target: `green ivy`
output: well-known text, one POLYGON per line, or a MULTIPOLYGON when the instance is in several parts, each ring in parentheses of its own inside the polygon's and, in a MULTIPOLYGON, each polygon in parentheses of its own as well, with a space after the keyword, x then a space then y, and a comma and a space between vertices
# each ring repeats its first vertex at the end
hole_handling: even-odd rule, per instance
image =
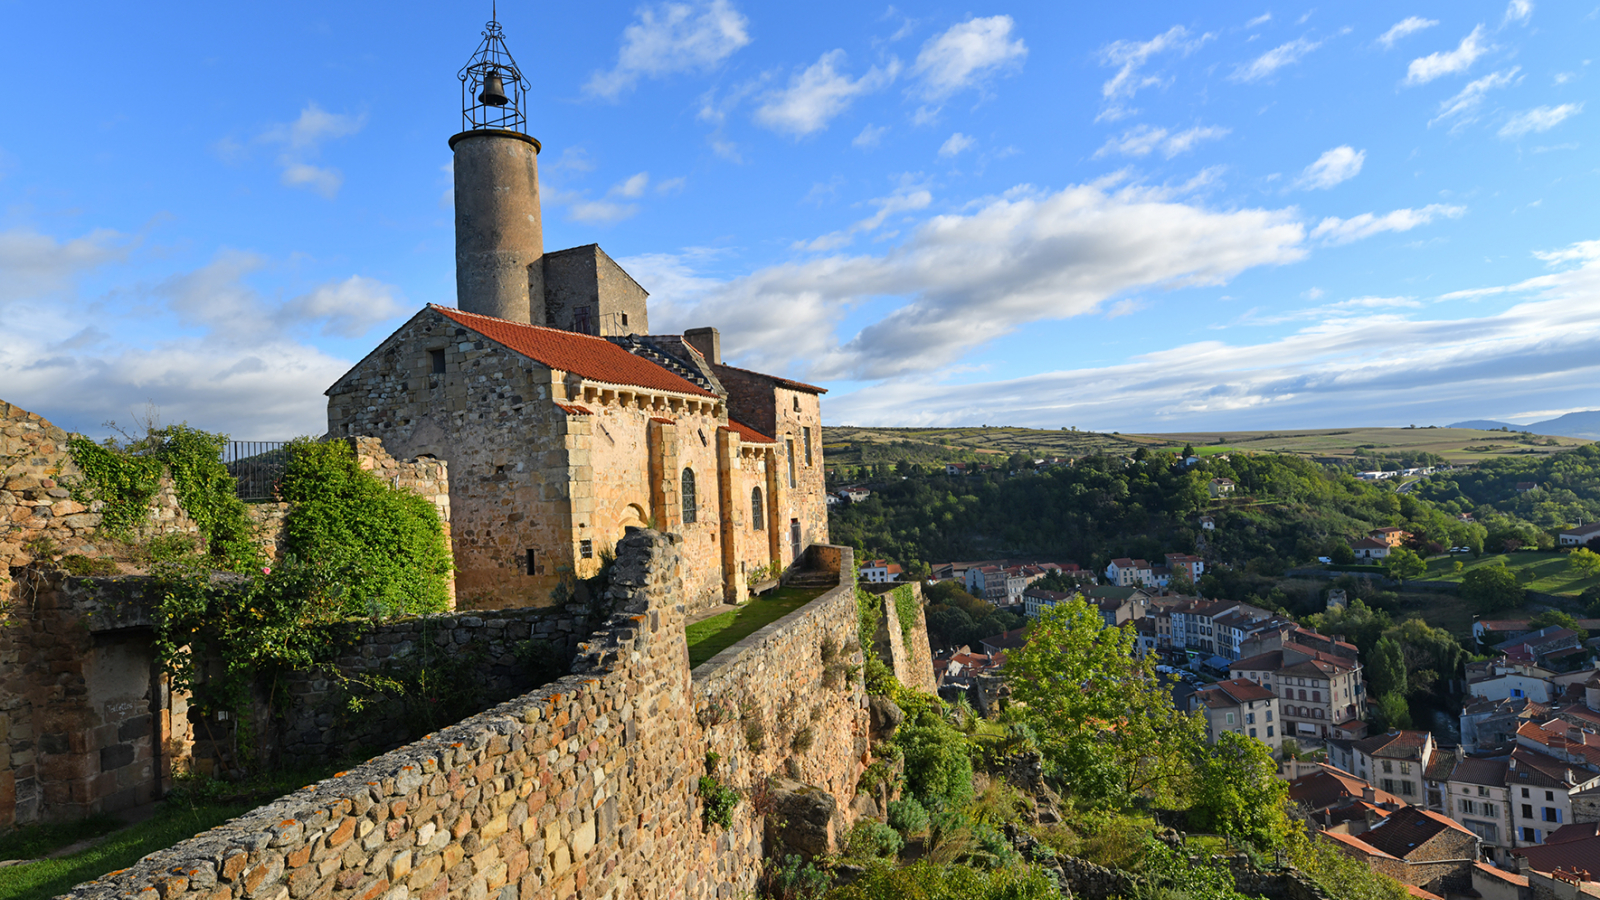
POLYGON ((343 615, 378 617, 441 611, 448 607, 448 581, 452 566, 437 508, 427 499, 385 484, 360 467, 352 446, 340 441, 321 443, 305 438, 289 443, 281 491, 283 499, 293 504, 285 529, 289 553, 340 570, 347 578, 341 602, 343 615))
POLYGON ((895 605, 897 618, 905 641, 910 642, 913 638, 916 625, 916 601, 911 585, 902 585, 891 592, 895 605))
POLYGON ((724 784, 716 774, 721 757, 715 752, 707 752, 705 759, 707 774, 700 777, 697 784, 697 793, 703 804, 702 815, 703 825, 707 830, 714 824, 726 829, 732 826, 733 811, 739 800, 738 792, 724 784))
POLYGON ((74 498, 83 503, 102 501, 100 533, 116 539, 132 540, 149 519, 151 503, 157 494, 163 475, 170 473, 180 507, 195 521, 212 564, 234 571, 250 571, 263 561, 253 539, 253 527, 244 504, 236 496, 236 483, 220 459, 229 436, 207 432, 183 424, 150 430, 144 438, 124 444, 112 438, 98 444, 78 434, 68 439, 68 450, 83 476, 73 487, 74 498))
POLYGON ((153 456, 131 452, 110 438, 102 446, 80 435, 74 435, 68 439, 69 454, 84 476, 72 486, 74 500, 86 505, 98 500, 102 503, 99 531, 109 537, 128 539, 147 521, 151 503, 159 488, 162 469, 160 461, 153 456))

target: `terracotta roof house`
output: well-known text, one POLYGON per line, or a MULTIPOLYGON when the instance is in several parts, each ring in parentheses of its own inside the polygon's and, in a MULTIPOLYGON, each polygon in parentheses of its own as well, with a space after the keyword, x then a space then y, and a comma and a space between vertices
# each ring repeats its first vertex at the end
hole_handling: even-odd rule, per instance
POLYGON ((1358 561, 1369 561, 1385 559, 1393 548, 1387 541, 1369 537, 1356 541, 1350 545, 1358 561))
POLYGON ((1472 866, 1479 860, 1479 838, 1446 816, 1411 805, 1396 811, 1357 838, 1351 837, 1336 841, 1336 845, 1348 855, 1365 858, 1371 868, 1405 883, 1439 894, 1462 893, 1471 889, 1472 866))

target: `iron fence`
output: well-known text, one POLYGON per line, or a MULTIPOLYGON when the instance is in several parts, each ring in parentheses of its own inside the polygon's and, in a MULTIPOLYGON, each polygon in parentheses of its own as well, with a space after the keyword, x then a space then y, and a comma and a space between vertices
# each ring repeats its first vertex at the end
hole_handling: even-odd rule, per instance
POLYGON ((287 458, 286 441, 229 441, 223 450, 223 461, 229 473, 236 479, 238 496, 245 500, 275 500, 277 487, 284 473, 287 458))

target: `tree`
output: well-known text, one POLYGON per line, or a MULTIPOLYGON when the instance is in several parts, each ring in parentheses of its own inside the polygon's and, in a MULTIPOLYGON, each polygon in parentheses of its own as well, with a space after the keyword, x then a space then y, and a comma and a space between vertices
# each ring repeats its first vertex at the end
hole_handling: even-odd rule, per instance
POLYGON ((1191 596, 1195 594, 1196 587, 1187 570, 1183 570, 1173 574, 1168 584, 1168 589, 1174 593, 1183 596, 1191 596))
POLYGON ((1392 550, 1385 563, 1387 574, 1392 578, 1400 580, 1418 577, 1426 572, 1427 566, 1420 556, 1408 548, 1400 547, 1392 550))
POLYGON ((1466 572, 1462 580, 1462 596, 1476 605, 1481 613, 1486 614, 1521 607, 1524 601, 1526 592, 1512 571, 1503 564, 1481 566, 1466 572))
POLYGON ((1192 443, 1186 443, 1182 452, 1182 458, 1187 459, 1194 456, 1194 449, 1192 443))
POLYGON ((1355 563, 1356 559, 1353 549, 1346 543, 1341 541, 1335 544, 1329 554, 1334 563, 1338 565, 1351 565, 1355 563))
POLYGON ((1396 692, 1380 695, 1378 705, 1379 729, 1394 730, 1409 728, 1412 723, 1408 706, 1403 695, 1396 692))
POLYGON ((1391 628, 1392 620, 1387 612, 1372 609, 1362 599, 1353 599, 1344 609, 1335 609, 1308 616, 1304 622, 1324 634, 1341 634, 1358 648, 1363 657, 1370 655, 1380 638, 1391 628))
POLYGON ((1014 699, 1025 707, 1027 723, 1035 732, 1051 769, 1067 782, 1079 802, 1120 807, 1143 795, 1160 804, 1172 804, 1186 791, 1204 728, 1200 718, 1175 710, 1170 694, 1155 676, 1153 655, 1136 660, 1133 655, 1136 638, 1133 627, 1105 628, 1098 612, 1076 597, 1045 612, 1034 622, 1027 645, 1009 653, 1004 671, 1014 699))
POLYGON ((1600 574, 1600 555, 1587 548, 1581 547, 1571 552, 1568 561, 1571 568, 1586 577, 1592 577, 1600 574))
POLYGON ((1285 811, 1288 784, 1277 777, 1277 766, 1268 748, 1258 740, 1225 731, 1218 735, 1216 743, 1205 750, 1196 764, 1198 775, 1193 803, 1188 812, 1190 827, 1246 840, 1262 849, 1281 846, 1293 827, 1285 811))
POLYGON ((1406 670, 1404 657, 1400 644, 1388 637, 1384 637, 1377 642, 1366 666, 1366 674, 1372 693, 1381 696, 1393 693, 1403 697, 1406 691, 1406 670))
POLYGON ((1403 622, 1387 633, 1387 637, 1400 645, 1406 661, 1408 691, 1415 693, 1419 691, 1418 673, 1430 669, 1437 677, 1454 678, 1461 668, 1467 654, 1452 634, 1445 629, 1430 626, 1420 618, 1413 618, 1403 622))
POLYGON ((1563 611, 1551 609, 1540 613, 1530 619, 1530 626, 1535 629, 1539 629, 1551 626, 1563 627, 1573 631, 1578 634, 1580 642, 1587 640, 1589 635, 1587 630, 1580 627, 1574 617, 1563 611))

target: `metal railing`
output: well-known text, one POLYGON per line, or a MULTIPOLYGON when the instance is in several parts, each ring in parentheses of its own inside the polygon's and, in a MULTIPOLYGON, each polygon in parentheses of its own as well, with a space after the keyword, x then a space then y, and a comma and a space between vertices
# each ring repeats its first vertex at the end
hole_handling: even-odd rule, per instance
POLYGON ((237 495, 244 500, 275 500, 278 484, 284 474, 287 458, 286 441, 229 441, 223 450, 223 461, 228 471, 237 480, 237 495))

